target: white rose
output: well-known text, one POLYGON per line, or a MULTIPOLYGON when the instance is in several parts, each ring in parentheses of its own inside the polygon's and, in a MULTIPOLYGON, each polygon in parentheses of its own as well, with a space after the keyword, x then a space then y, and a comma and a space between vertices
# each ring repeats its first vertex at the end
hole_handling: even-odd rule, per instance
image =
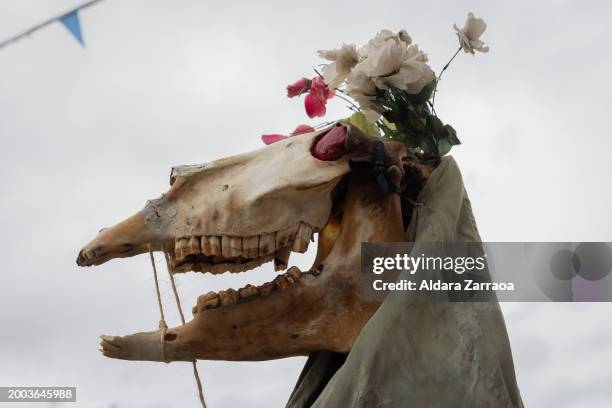
POLYGON ((409 46, 408 49, 408 53, 407 51, 408 59, 412 59, 423 62, 428 62, 428 55, 420 50, 416 44, 409 46))
POLYGON ((359 63, 352 71, 347 80, 347 94, 357 102, 361 110, 371 123, 376 121, 381 117, 380 106, 376 101, 376 86, 370 77, 364 73, 359 63))
POLYGON ((322 74, 325 82, 330 88, 336 88, 345 80, 350 73, 352 68, 358 63, 359 57, 355 44, 343 44, 340 49, 330 50, 322 50, 318 51, 320 57, 333 62, 324 66, 322 70, 322 74))
POLYGON ((411 45, 407 50, 405 59, 394 73, 390 75, 374 78, 373 80, 377 87, 384 89, 390 86, 403 90, 411 94, 417 94, 428 84, 434 79, 434 73, 427 63, 428 59, 426 54, 419 50, 416 45, 411 45))
POLYGON ((385 29, 377 33, 375 37, 369 40, 369 42, 359 50, 360 56, 364 58, 368 56, 370 48, 371 49, 377 48, 384 44, 387 40, 392 39, 396 39, 403 42, 408 46, 412 43, 412 40, 406 31, 407 30, 401 30, 397 34, 389 30, 385 29))
POLYGON ((361 51, 361 55, 365 58, 362 62, 363 64, 363 70, 368 76, 373 77, 388 75, 398 71, 401 65, 408 57, 408 47, 412 41, 405 31, 401 31, 399 35, 387 30, 382 30, 372 39, 368 43, 361 51))
POLYGON ((459 29, 455 23, 452 27, 456 30, 460 45, 466 53, 474 54, 474 50, 476 50, 485 53, 489 51, 489 47, 484 45, 484 42, 480 38, 486 29, 487 26, 483 19, 475 17, 473 13, 469 12, 465 25, 462 29, 459 29))

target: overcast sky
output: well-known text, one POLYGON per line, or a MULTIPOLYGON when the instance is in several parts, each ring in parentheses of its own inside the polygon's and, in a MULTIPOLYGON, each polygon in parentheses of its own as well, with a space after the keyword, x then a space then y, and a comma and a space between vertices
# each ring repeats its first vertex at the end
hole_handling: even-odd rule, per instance
MULTIPOLYGON (((491 47, 490 54, 459 57, 444 77, 436 103, 439 115, 456 128, 463 145, 452 151, 461 166, 483 240, 492 241, 612 241, 612 230, 609 151, 612 146, 609 122, 612 62, 609 48, 611 5, 605 1, 322 1, 294 2, 234 1, 106 0, 81 14, 85 50, 57 23, 0 51, 0 249, 0 385, 33 385, 78 386, 78 407, 197 407, 191 368, 186 364, 127 362, 103 358, 98 350, 98 334, 124 334, 156 328, 158 318, 150 267, 146 257, 115 261, 91 270, 75 266, 77 251, 99 231, 134 212, 166 189, 171 165, 199 163, 261 147, 260 133, 288 132, 300 123, 308 123, 301 101, 285 98, 285 84, 312 74, 311 67, 319 62, 315 50, 335 47, 344 42, 364 43, 380 29, 406 29, 429 55, 433 69, 439 70, 458 46, 451 24, 463 25, 468 10, 485 18, 489 26, 483 38, 491 47)), ((612 407, 612 304, 504 304, 521 393, 527 407, 612 407)), ((209 407, 275 407, 284 405, 305 361, 303 357, 263 363, 199 362, 209 407)), ((0 5, 0 40, 70 8, 81 1, 4 0, 0 5)), ((253 272, 230 277, 193 274, 178 277, 184 307, 189 311, 200 293, 270 280, 274 275, 270 264, 253 272)), ((163 279, 163 296, 171 324, 178 323, 171 292, 163 279)), ((342 100, 332 100, 327 118, 332 119, 348 116, 342 100)), ((307 268, 313 253, 292 258, 292 263, 307 268)))

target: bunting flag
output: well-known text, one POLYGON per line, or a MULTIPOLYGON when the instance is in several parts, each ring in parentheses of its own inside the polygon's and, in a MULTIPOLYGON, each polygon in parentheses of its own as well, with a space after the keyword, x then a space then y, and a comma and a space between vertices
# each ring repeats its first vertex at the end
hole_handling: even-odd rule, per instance
POLYGON ((78 42, 84 47, 84 41, 82 35, 78 11, 91 6, 104 0, 90 0, 67 12, 65 12, 59 16, 50 18, 19 33, 3 41, 0 41, 0 49, 21 39, 29 36, 35 32, 57 21, 60 21, 78 42))
POLYGON ((73 11, 59 18, 59 20, 70 32, 81 45, 84 46, 84 42, 82 36, 79 18, 77 11, 73 11))

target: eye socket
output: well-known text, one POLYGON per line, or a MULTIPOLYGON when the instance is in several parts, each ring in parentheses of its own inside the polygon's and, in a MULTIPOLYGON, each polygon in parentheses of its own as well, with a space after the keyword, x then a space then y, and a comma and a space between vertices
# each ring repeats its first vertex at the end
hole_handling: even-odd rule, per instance
POLYGON ((347 127, 339 123, 324 134, 318 138, 318 139, 314 144, 311 150, 312 155, 316 158, 323 161, 333 161, 337 160, 344 155, 346 148, 347 127))

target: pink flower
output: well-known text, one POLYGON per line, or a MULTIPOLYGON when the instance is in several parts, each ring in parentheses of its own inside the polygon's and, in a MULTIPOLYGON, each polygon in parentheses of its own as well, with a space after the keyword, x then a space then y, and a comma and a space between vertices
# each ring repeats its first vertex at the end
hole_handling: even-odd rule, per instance
POLYGON ((323 116, 326 112, 326 106, 327 100, 335 96, 335 91, 328 88, 322 77, 315 77, 311 83, 309 94, 305 98, 305 108, 307 115, 311 118, 323 116))
POLYGON ((284 139, 288 138, 289 137, 281 134, 265 134, 261 136, 261 138, 264 144, 269 145, 277 142, 284 139))
POLYGON ((302 78, 294 83, 287 86, 287 96, 290 98, 300 95, 309 91, 311 84, 311 80, 306 78, 302 78))
POLYGON ((263 142, 267 145, 269 145, 292 136, 296 136, 302 134, 313 132, 316 130, 308 125, 302 124, 297 126, 293 132, 288 136, 280 134, 264 134, 261 138, 263 142))
POLYGON ((315 130, 314 128, 308 125, 303 124, 299 124, 291 134, 290 136, 294 136, 307 133, 314 132, 315 130))

